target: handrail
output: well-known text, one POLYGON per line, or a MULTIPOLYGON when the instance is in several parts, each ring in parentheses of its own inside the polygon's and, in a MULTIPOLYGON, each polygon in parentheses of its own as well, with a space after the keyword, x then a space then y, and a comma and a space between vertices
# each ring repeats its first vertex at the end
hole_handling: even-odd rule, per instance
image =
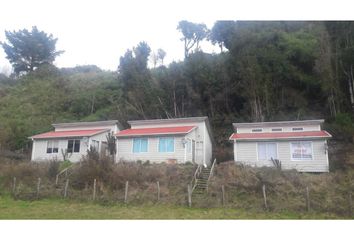
POLYGON ((191 180, 192 192, 193 192, 196 186, 197 178, 197 177, 200 173, 202 168, 202 165, 198 165, 198 166, 194 174, 192 181, 191 180))
POLYGON ((68 167, 59 172, 56 176, 56 180, 55 184, 58 185, 59 177, 60 176, 65 173, 66 179, 68 175, 68 170, 76 165, 74 164, 73 164, 68 167))
POLYGON ((215 158, 211 168, 210 173, 208 179, 208 183, 213 173, 214 167, 216 162, 216 158, 215 158))

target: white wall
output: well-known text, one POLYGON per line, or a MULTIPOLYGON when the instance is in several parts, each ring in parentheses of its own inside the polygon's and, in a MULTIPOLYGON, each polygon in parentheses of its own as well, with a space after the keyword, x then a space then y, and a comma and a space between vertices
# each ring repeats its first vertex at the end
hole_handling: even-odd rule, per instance
MULTIPOLYGON (((283 169, 296 169, 303 172, 329 172, 328 159, 328 154, 325 153, 325 146, 326 140, 312 140, 313 156, 313 160, 291 160, 290 143, 291 141, 277 141, 278 159, 281 161, 283 169)), ((272 161, 261 161, 257 160, 257 142, 246 142, 235 141, 234 144, 234 149, 236 152, 234 153, 236 162, 240 162, 254 166, 273 166, 272 161)))
MULTIPOLYGON (((58 153, 46 153, 47 149, 47 141, 49 141, 45 139, 41 139, 39 140, 34 140, 34 143, 32 151, 32 161, 40 161, 59 160, 63 160, 63 158, 61 150, 65 151, 66 148, 67 150, 68 139, 58 139, 59 143, 59 146, 58 153)), ((83 155, 86 154, 87 148, 87 146, 81 139, 80 144, 80 152, 78 153, 74 153, 70 156, 69 160, 73 162, 79 162, 83 155)), ((80 138, 76 138, 74 139, 78 139, 80 138)))
POLYGON ((55 160, 55 159, 59 160, 63 160, 62 151, 63 150, 67 149, 68 141, 70 139, 80 139, 80 152, 78 153, 72 153, 69 159, 72 162, 79 162, 83 156, 87 154, 88 146, 90 146, 91 140, 96 140, 100 142, 100 146, 102 141, 106 141, 106 138, 107 132, 103 132, 105 133, 98 134, 89 138, 88 140, 89 140, 88 144, 84 143, 82 139, 83 138, 72 138, 52 139, 54 140, 58 140, 59 142, 59 146, 58 153, 46 153, 48 140, 52 140, 50 139, 39 139, 32 141, 34 142, 32 152, 32 160, 35 161, 44 161, 55 160))
POLYGON ((314 124, 312 125, 298 125, 286 126, 262 127, 238 127, 237 129, 237 133, 252 133, 252 129, 257 129, 261 128, 263 131, 261 132, 272 132, 272 129, 275 128, 282 128, 282 132, 295 132, 291 129, 294 128, 302 127, 304 131, 320 131, 320 125, 318 124, 314 124))
POLYGON ((197 121, 195 122, 189 122, 167 123, 155 123, 157 124, 151 123, 147 124, 143 122, 140 124, 135 124, 131 125, 132 130, 133 129, 140 128, 154 128, 165 127, 188 126, 196 126, 197 128, 186 136, 186 137, 190 136, 190 138, 194 139, 196 142, 196 147, 199 146, 199 149, 197 149, 196 156, 196 163, 201 164, 205 164, 210 165, 212 160, 212 143, 211 138, 207 129, 205 121, 197 121), (202 145, 199 145, 197 142, 201 142, 202 145))
MULTIPOLYGON (((117 160, 132 161, 142 160, 143 161, 148 161, 158 163, 165 162, 170 159, 176 159, 178 163, 185 163, 185 149, 182 143, 182 139, 185 136, 174 136, 174 153, 161 153, 158 151, 159 137, 148 137, 148 152, 144 153, 133 153, 133 138, 129 137, 130 138, 118 138, 117 143, 117 160)), ((191 159, 188 160, 191 161, 191 159)))
POLYGON ((100 129, 109 129, 115 133, 119 132, 119 130, 116 124, 109 125, 105 124, 99 125, 100 124, 93 126, 58 126, 55 129, 55 131, 64 131, 79 130, 83 130, 100 129))

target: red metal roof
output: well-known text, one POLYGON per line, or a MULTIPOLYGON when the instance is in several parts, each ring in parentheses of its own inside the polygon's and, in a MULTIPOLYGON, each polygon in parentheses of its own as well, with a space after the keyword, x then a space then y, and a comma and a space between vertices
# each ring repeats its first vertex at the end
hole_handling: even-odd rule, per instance
POLYGON ((88 130, 79 130, 59 131, 53 131, 40 134, 32 136, 29 138, 38 139, 56 138, 73 137, 84 137, 91 136, 110 130, 108 129, 92 129, 88 130))
POLYGON ((230 140, 237 140, 268 139, 277 139, 298 138, 327 138, 332 137, 328 132, 324 131, 304 131, 300 132, 276 132, 252 133, 235 133, 230 136, 230 140))
POLYGON ((123 130, 116 134, 117 137, 132 136, 152 135, 164 135, 171 134, 169 135, 180 134, 186 134, 190 132, 191 130, 195 128, 195 126, 178 126, 176 127, 170 127, 150 128, 145 128, 129 129, 123 130))

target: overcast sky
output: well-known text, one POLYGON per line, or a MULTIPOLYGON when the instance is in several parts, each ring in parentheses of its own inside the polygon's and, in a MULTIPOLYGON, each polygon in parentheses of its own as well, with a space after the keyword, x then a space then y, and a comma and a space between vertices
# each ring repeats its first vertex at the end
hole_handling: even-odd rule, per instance
MULTIPOLYGON (((307 7, 303 8, 298 1, 281 1, 271 0, 263 1, 259 0, 237 1, 222 0, 208 1, 174 0, 134 0, 124 1, 90 0, 83 1, 73 0, 69 1, 65 0, 2 0, 0 6, 0 41, 5 41, 4 30, 10 30, 31 29, 32 25, 58 38, 57 49, 66 51, 58 57, 55 63, 57 67, 73 67, 77 65, 94 64, 104 69, 111 70, 116 70, 119 63, 119 59, 127 49, 137 45, 141 41, 146 41, 153 51, 161 48, 168 52, 164 62, 169 63, 174 60, 183 60, 183 44, 180 40, 182 34, 176 30, 177 25, 180 20, 186 20, 198 23, 204 22, 210 29, 216 20, 221 19, 239 20, 260 19, 314 19, 320 12, 318 2, 311 3, 304 0, 307 7)), ((6 59, 2 48, 0 48, 0 72, 8 71, 10 65, 6 59)), ((348 5, 342 5, 343 9, 339 15, 333 15, 337 19, 345 19, 352 14, 348 5)), ((219 52, 218 48, 205 41, 201 46, 205 52, 219 52)), ((326 5, 326 1, 321 1, 321 6, 327 6, 327 11, 334 8, 330 3, 326 5)), ((320 14, 319 19, 333 19, 331 13, 324 16, 320 14)), ((340 6, 339 2, 349 2, 344 0, 339 0, 335 1, 340 6)))

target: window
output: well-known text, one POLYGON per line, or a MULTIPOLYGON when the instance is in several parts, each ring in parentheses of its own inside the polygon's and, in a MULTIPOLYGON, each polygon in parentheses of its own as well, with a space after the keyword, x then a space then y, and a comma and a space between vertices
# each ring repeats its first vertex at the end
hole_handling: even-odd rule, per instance
POLYGON ((49 140, 47 143, 47 151, 45 152, 50 153, 58 153, 58 140, 49 140))
POLYGON ((159 152, 174 152, 174 138, 172 137, 166 137, 162 138, 159 138, 159 152))
POLYGON ((99 151, 99 141, 95 140, 92 140, 91 143, 91 150, 95 149, 93 150, 98 151, 99 151))
POLYGON ((300 141, 298 142, 291 142, 291 159, 294 160, 312 160, 312 142, 306 141, 300 141))
POLYGON ((273 127, 272 132, 281 132, 282 130, 282 128, 274 128, 273 127))
POLYGON ((291 129, 294 131, 303 131, 303 128, 301 127, 295 127, 291 129))
POLYGON ((68 153, 79 152, 80 152, 80 140, 68 140, 68 145, 67 149, 68 153))
POLYGON ((258 143, 258 160, 271 160, 271 158, 276 159, 277 159, 277 147, 276 143, 258 143))
POLYGON ((252 129, 252 132, 262 132, 262 129, 260 128, 256 129, 252 129))
POLYGON ((149 152, 148 151, 148 139, 146 138, 134 138, 133 141, 133 153, 149 152))

